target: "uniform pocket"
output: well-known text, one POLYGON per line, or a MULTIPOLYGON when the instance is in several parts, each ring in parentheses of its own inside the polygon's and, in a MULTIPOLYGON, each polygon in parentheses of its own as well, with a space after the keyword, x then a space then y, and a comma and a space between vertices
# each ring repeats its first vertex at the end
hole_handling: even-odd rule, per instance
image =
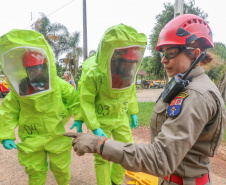
POLYGON ((166 121, 167 117, 166 110, 168 104, 165 103, 160 100, 156 105, 155 105, 153 113, 151 117, 151 122, 150 126, 156 130, 158 132, 162 131, 161 130, 162 124, 166 121))

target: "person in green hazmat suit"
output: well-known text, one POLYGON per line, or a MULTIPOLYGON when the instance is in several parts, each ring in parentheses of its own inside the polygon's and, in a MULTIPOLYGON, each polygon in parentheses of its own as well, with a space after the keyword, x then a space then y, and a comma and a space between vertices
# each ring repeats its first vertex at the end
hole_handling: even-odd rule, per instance
POLYGON ((56 180, 59 185, 68 185, 70 180, 71 144, 71 139, 62 135, 65 131, 64 126, 68 121, 72 115, 77 114, 79 104, 77 100, 78 95, 75 89, 67 82, 57 77, 54 56, 52 50, 42 34, 31 30, 13 30, 0 37, 0 57, 2 69, 7 77, 9 86, 11 90, 8 95, 4 98, 0 107, 0 141, 5 149, 11 150, 13 148, 18 149, 18 158, 21 165, 25 167, 25 170, 29 177, 29 185, 44 185, 47 177, 48 165, 47 157, 49 158, 50 164, 50 168, 54 175, 56 180), (16 139, 14 129, 18 126, 18 132, 21 142, 16 144, 14 142, 16 139))
MULTIPOLYGON (((124 142, 122 143, 132 142, 132 133, 131 128, 136 128, 138 123, 136 115, 138 113, 138 109, 135 86, 134 83, 136 74, 141 62, 147 42, 147 38, 143 33, 139 33, 133 28, 123 24, 118 24, 107 29, 99 44, 96 56, 90 58, 85 61, 84 66, 89 66, 85 73, 80 80, 78 90, 79 88, 80 103, 82 115, 80 118, 75 116, 76 121, 71 128, 76 126, 78 132, 82 132, 81 127, 82 122, 84 121, 88 129, 92 130, 94 134, 101 136, 113 137, 117 141, 124 142), (129 124, 129 115, 131 119, 131 124, 129 124)), ((119 165, 112 163, 111 168, 109 162, 102 159, 101 155, 94 154, 95 158, 94 159, 97 183, 99 185, 122 184, 124 179, 126 170, 119 165)))

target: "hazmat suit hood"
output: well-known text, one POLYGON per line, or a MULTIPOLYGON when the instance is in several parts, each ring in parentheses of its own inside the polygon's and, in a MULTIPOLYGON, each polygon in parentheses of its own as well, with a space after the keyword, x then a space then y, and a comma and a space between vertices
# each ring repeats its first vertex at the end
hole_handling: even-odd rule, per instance
POLYGON ((134 83, 134 79, 139 68, 145 49, 147 43, 147 39, 144 33, 139 33, 131 27, 123 24, 119 24, 111 27, 107 29, 100 41, 97 52, 95 61, 99 69, 106 77, 108 82, 107 87, 111 92, 124 91, 131 88, 134 83), (126 66, 123 70, 121 63, 118 71, 117 69, 117 74, 123 74, 119 72, 126 69, 130 70, 126 78, 129 78, 127 85, 122 85, 118 84, 114 85, 114 78, 113 74, 114 72, 112 68, 113 61, 115 57, 120 55, 120 59, 126 61, 130 60, 130 67, 126 66), (133 57, 131 58, 128 54, 124 53, 126 50, 135 48, 136 52, 139 51, 139 55, 134 63, 133 57), (131 59, 133 60, 131 64, 131 59))
POLYGON ((2 70, 5 74, 8 80, 8 84, 13 94, 22 101, 26 101, 28 104, 30 100, 38 99, 44 95, 53 93, 57 86, 57 80, 53 80, 57 78, 55 62, 53 53, 49 45, 46 41, 43 35, 37 32, 30 30, 19 30, 15 29, 0 37, 0 46, 1 64, 2 70), (27 88, 27 82, 28 80, 31 87, 27 88), (34 91, 28 93, 29 89, 34 89, 34 91), (42 77, 37 78, 37 74, 42 77))

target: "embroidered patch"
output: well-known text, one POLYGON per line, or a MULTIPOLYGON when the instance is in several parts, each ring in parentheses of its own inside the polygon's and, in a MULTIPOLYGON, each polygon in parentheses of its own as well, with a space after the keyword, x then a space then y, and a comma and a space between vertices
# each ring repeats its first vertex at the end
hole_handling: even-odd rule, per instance
POLYGON ((184 92, 180 92, 171 102, 168 108, 168 116, 172 117, 176 116, 180 113, 184 99, 188 96, 188 94, 184 92))

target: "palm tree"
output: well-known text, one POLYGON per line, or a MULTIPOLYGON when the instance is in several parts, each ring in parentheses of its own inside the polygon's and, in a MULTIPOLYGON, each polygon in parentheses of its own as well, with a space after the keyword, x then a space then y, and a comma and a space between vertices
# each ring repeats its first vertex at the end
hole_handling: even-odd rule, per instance
POLYGON ((44 13, 39 13, 41 14, 41 18, 40 18, 33 24, 32 28, 36 31, 40 32, 45 38, 51 47, 55 56, 56 61, 58 61, 59 56, 64 53, 67 53, 65 58, 64 61, 66 65, 66 69, 68 64, 69 66, 70 71, 72 71, 72 66, 74 66, 73 71, 74 75, 76 75, 78 71, 79 58, 82 56, 82 48, 78 46, 80 37, 80 33, 78 32, 74 32, 71 36, 69 33, 66 27, 63 25, 59 23, 55 23, 51 24, 49 19, 48 19, 44 13))
POLYGON ((78 70, 79 59, 82 55, 82 48, 78 46, 80 37, 80 33, 78 32, 74 32, 70 37, 69 35, 67 42, 67 46, 64 47, 65 51, 67 51, 67 56, 66 54, 65 62, 68 61, 72 61, 70 62, 69 63, 69 70, 72 71, 72 65, 74 66, 73 71, 74 77, 77 74, 78 70))
POLYGON ((44 13, 39 13, 41 14, 41 18, 40 18, 32 25, 32 29, 42 34, 44 34, 43 35, 51 47, 55 56, 55 57, 58 62, 58 59, 59 55, 65 52, 65 47, 67 44, 67 38, 69 37, 69 33, 66 27, 63 25, 59 23, 53 23, 52 25, 50 21, 44 13))

